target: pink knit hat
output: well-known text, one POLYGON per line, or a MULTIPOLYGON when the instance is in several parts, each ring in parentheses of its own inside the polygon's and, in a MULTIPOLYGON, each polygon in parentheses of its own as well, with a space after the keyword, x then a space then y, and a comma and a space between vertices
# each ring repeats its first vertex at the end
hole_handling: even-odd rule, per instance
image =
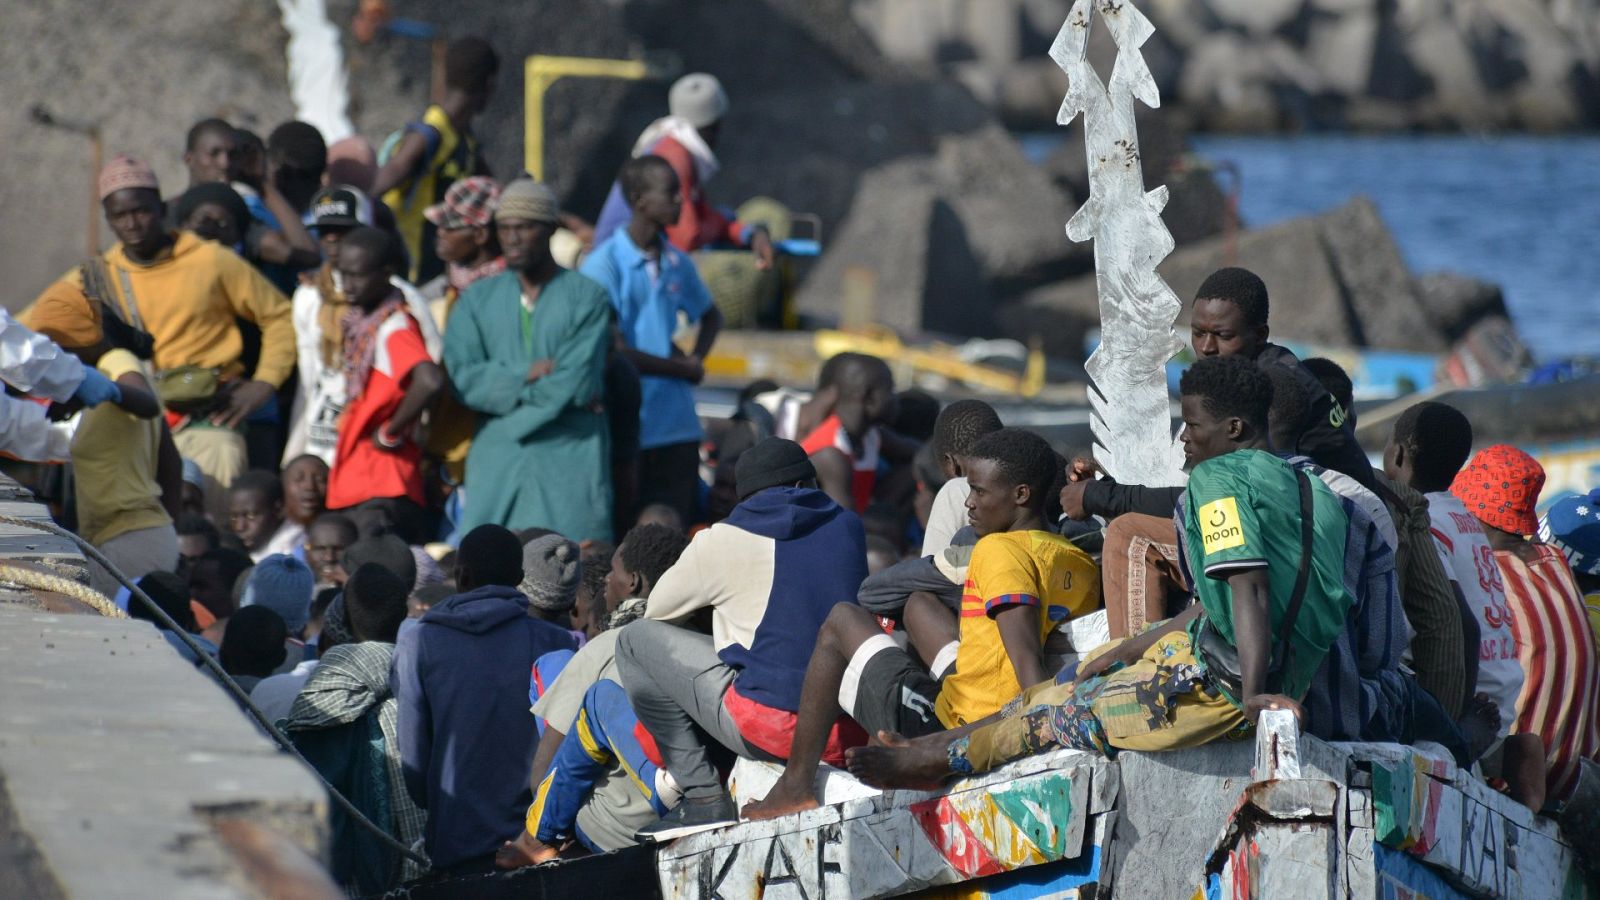
POLYGON ((159 183, 152 169, 145 163, 131 156, 124 154, 118 154, 101 170, 98 181, 99 198, 103 201, 116 191, 133 188, 145 188, 160 191, 159 183))

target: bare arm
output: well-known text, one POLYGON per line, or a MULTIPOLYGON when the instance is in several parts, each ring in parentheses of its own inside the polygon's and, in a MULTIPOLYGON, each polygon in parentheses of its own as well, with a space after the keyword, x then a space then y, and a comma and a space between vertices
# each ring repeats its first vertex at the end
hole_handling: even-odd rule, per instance
POLYGON ((536 795, 540 784, 544 780, 558 751, 565 739, 565 734, 555 728, 547 722, 543 736, 539 740, 536 754, 531 765, 530 785, 536 795))
POLYGON ((1280 694, 1267 693, 1266 679, 1274 640, 1270 618, 1270 585, 1267 568, 1255 568, 1229 576, 1227 580, 1230 587, 1236 646, 1239 655, 1244 712, 1249 721, 1254 722, 1264 709, 1288 708, 1300 716, 1299 704, 1293 699, 1280 694))
POLYGON ((266 230, 261 236, 256 249, 259 259, 263 262, 288 266, 297 269, 313 268, 321 263, 321 255, 314 249, 294 247, 285 234, 266 230))
POLYGON ((313 261, 302 265, 307 268, 319 264, 321 260, 320 249, 303 222, 300 214, 276 187, 276 172, 269 173, 262 195, 263 202, 277 220, 282 238, 290 248, 309 253, 313 261))
POLYGON ((182 459, 166 423, 162 420, 157 462, 157 481, 162 491, 161 501, 169 516, 176 521, 181 513, 182 473, 182 459))
POLYGON ((716 306, 712 304, 701 318, 694 350, 692 356, 702 362, 709 353, 724 324, 724 317, 716 306))
POLYGON ((826 447, 810 456, 816 470, 818 483, 821 489, 845 509, 852 510, 856 507, 852 487, 852 475, 851 464, 841 451, 832 447, 826 447))
POLYGON ((121 399, 116 405, 128 414, 147 419, 161 415, 160 404, 149 384, 143 376, 136 372, 127 372, 117 378, 116 382, 121 392, 121 399))
POLYGON ((1108 670, 1114 663, 1121 662, 1126 665, 1130 665, 1141 657, 1163 637, 1185 628, 1201 614, 1202 607, 1196 602, 1176 616, 1155 628, 1125 640, 1113 650, 1104 653, 1080 665, 1075 681, 1080 682, 1108 670))
POLYGON ((698 383, 703 379, 704 371, 697 358, 680 354, 669 357, 662 357, 632 348, 627 348, 622 352, 638 370, 640 374, 672 378, 698 383))
POLYGON ((1047 681, 1042 658, 1042 645, 1039 635, 1040 606, 1019 604, 1005 608, 995 615, 995 622, 999 629, 1002 641, 1017 677, 1019 686, 1025 688, 1047 681))
POLYGON ((414 366, 409 372, 409 383, 404 396, 394 415, 379 428, 380 433, 394 436, 403 434, 410 429, 444 388, 445 378, 443 371, 436 363, 422 362, 414 366))
POLYGON ((413 131, 406 134, 387 163, 383 165, 375 177, 370 196, 377 199, 409 178, 421 161, 426 148, 426 140, 422 134, 413 131))

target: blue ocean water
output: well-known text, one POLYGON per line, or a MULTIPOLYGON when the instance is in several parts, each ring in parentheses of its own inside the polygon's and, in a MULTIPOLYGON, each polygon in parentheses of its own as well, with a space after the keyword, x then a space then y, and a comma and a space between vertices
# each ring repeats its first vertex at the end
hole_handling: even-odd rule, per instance
MULTIPOLYGON (((1407 262, 1416 273, 1446 268, 1500 284, 1520 333, 1541 362, 1568 356, 1600 355, 1600 136, 1312 136, 1195 136, 1193 146, 1202 157, 1233 162, 1241 172, 1240 212, 1247 226, 1259 226, 1337 206, 1359 192, 1373 199, 1394 235, 1407 262)), ((1037 135, 1026 143, 1036 153, 1045 136, 1037 135)))

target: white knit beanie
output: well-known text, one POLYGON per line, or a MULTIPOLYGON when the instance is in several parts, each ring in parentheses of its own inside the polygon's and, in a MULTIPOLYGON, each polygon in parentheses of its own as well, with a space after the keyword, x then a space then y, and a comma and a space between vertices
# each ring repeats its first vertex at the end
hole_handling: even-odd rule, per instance
POLYGON ((669 92, 669 110, 671 115, 686 120, 696 128, 705 128, 722 119, 728 108, 728 98, 720 82, 715 76, 705 73, 694 73, 684 76, 674 83, 669 92))

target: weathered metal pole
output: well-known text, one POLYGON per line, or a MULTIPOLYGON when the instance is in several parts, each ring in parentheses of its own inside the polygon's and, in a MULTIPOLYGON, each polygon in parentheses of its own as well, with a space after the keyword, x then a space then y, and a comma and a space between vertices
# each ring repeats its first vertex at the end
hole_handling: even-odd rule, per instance
POLYGON ((1182 304, 1156 271, 1156 265, 1173 250, 1173 239, 1159 216, 1169 197, 1164 185, 1146 193, 1140 166, 1134 100, 1158 108, 1160 94, 1139 50, 1155 29, 1129 0, 1076 0, 1049 54, 1068 75, 1069 87, 1057 120, 1062 126, 1083 114, 1091 196, 1067 224, 1067 236, 1074 241, 1094 240, 1102 342, 1086 363, 1093 385, 1090 395, 1096 459, 1111 476, 1121 482, 1157 486, 1183 484, 1182 454, 1172 432, 1165 366, 1182 346, 1174 328, 1182 304), (1109 85, 1102 82, 1085 55, 1094 12, 1110 31, 1118 50, 1109 85))

